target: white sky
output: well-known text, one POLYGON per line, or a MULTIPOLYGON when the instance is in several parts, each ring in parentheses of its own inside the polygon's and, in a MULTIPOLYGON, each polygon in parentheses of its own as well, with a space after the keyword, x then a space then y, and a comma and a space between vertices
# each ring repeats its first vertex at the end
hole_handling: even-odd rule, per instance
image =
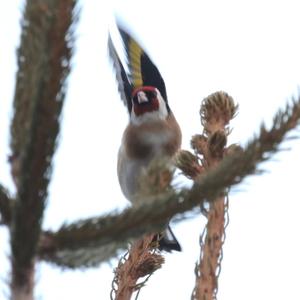
MULTIPOLYGON (((231 125, 234 129, 230 142, 244 142, 255 133, 264 119, 268 124, 274 112, 285 104, 292 95, 296 95, 300 82, 299 1, 280 1, 159 1, 111 1, 82 0, 82 13, 77 34, 78 38, 68 93, 64 109, 60 146, 55 157, 53 180, 50 186, 50 195, 43 228, 56 229, 64 222, 101 214, 128 205, 118 186, 116 171, 116 157, 122 133, 127 121, 127 111, 120 102, 114 77, 107 58, 106 45, 107 33, 115 12, 126 21, 160 69, 167 86, 169 102, 182 128, 184 140, 182 148, 188 148, 191 135, 201 132, 198 112, 201 100, 212 92, 223 90, 233 96, 240 106, 239 114, 231 125)), ((299 280, 300 259, 299 226, 300 228, 298 183, 300 140, 283 144, 293 149, 275 156, 273 161, 260 166, 268 172, 261 176, 252 177, 231 192, 230 199, 230 222, 227 232, 218 296, 218 300, 279 299, 300 299, 299 280)), ((203 218, 199 217, 174 226, 174 230, 183 247, 183 252, 166 255, 166 265, 152 277, 139 296, 143 300, 158 299, 189 300, 194 283, 194 265, 199 255, 198 237, 203 225, 203 218)), ((0 10, 0 99, 0 132, 2 143, 0 154, 0 182, 14 190, 7 163, 9 123, 12 113, 11 105, 16 67, 15 62, 15 51, 20 33, 19 22, 22 1, 5 1, 0 10)), ((116 260, 95 269, 84 271, 63 271, 42 263, 38 269, 36 299, 48 300, 53 299, 108 299, 116 260)), ((0 228, 0 263, 1 267, 0 299, 7 299, 9 266, 8 261, 7 231, 0 228)))

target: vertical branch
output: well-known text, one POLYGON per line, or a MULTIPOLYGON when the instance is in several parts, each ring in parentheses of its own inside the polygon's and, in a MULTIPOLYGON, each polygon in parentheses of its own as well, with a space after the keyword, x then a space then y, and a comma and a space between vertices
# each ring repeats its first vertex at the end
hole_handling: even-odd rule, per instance
POLYGON ((18 50, 18 68, 14 101, 14 114, 11 126, 11 170, 17 189, 16 201, 12 216, 11 229, 11 244, 12 270, 11 289, 12 299, 33 299, 34 271, 34 260, 41 229, 41 225, 47 196, 47 189, 51 174, 51 163, 55 149, 57 136, 59 132, 59 121, 65 96, 66 80, 70 70, 70 63, 73 41, 73 31, 75 0, 28 0, 25 7, 22 25, 21 45, 18 50))
MULTIPOLYGON (((230 132, 227 126, 229 122, 235 115, 237 108, 234 104, 233 99, 224 92, 217 92, 204 99, 200 110, 201 122, 204 128, 202 135, 195 135, 192 139, 191 144, 197 155, 194 155, 188 151, 181 151, 176 158, 176 165, 183 171, 186 176, 195 181, 200 180, 202 175, 218 166, 224 155, 238 148, 233 145, 226 149, 227 137, 230 132)), ((196 282, 191 299, 204 300, 209 300, 216 299, 217 288, 218 284, 218 278, 222 256, 222 248, 225 237, 225 229, 227 225, 226 218, 228 211, 228 199, 225 191, 218 195, 216 199, 208 199, 214 201, 208 201, 209 205, 209 209, 201 208, 207 219, 207 224, 200 238, 201 251, 200 256, 200 261, 195 270, 196 276, 196 282)))
MULTIPOLYGON (((207 224, 204 232, 201 237, 201 248, 200 261, 196 269, 196 282, 192 297, 193 299, 202 300, 209 300, 216 299, 220 266, 222 255, 222 247, 224 242, 225 232, 225 216, 228 206, 226 192, 209 204, 209 208, 206 213, 207 219, 207 224)), ((227 137, 230 132, 227 126, 229 122, 235 115, 237 108, 234 104, 232 98, 223 92, 218 92, 204 99, 200 110, 201 122, 204 127, 203 135, 195 135, 192 140, 192 145, 196 153, 201 156, 202 164, 206 170, 214 168, 219 164, 222 159, 225 152, 225 146, 227 141, 227 137)))
POLYGON ((9 196, 8 191, 0 184, 0 225, 2 224, 5 225, 9 225, 11 221, 11 215, 13 203, 13 201, 9 196))
POLYGON ((218 286, 218 277, 220 269, 220 265, 222 256, 222 247, 224 242, 225 230, 225 215, 227 207, 227 203, 224 196, 220 196, 210 207, 208 212, 207 219, 208 219, 205 232, 201 237, 201 252, 200 261, 196 271, 196 284, 194 292, 194 299, 216 299, 216 295, 218 286))

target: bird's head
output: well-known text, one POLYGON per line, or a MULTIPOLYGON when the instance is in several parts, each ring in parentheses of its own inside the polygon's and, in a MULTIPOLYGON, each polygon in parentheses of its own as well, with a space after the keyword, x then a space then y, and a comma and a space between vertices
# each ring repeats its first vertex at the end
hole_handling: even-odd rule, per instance
POLYGON ((156 87, 150 86, 144 86, 137 88, 133 91, 132 96, 132 102, 131 121, 134 123, 139 123, 144 122, 148 120, 165 119, 168 115, 168 110, 165 102, 160 92, 156 87))

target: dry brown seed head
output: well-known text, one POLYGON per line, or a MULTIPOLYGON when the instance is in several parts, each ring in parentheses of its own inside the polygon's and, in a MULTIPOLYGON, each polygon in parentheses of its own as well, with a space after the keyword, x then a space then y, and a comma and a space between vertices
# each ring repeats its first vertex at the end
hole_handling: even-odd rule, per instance
POLYGON ((201 122, 204 127, 205 133, 212 133, 217 130, 224 129, 228 125, 229 121, 235 117, 238 107, 239 106, 234 104, 233 98, 226 93, 221 91, 219 91, 210 95, 203 100, 201 105, 200 112, 201 122))
POLYGON ((224 131, 217 131, 212 135, 210 136, 208 144, 209 149, 211 157, 220 159, 223 157, 224 149, 225 146, 227 142, 227 137, 224 131))
POLYGON ((138 279, 148 275, 152 273, 161 267, 164 262, 165 261, 163 256, 154 253, 152 254, 149 253, 143 260, 141 263, 136 266, 135 273, 138 279))
POLYGON ((191 146, 197 154, 204 155, 207 153, 207 148, 208 138, 203 135, 194 135, 191 140, 191 146))
POLYGON ((176 155, 175 159, 175 163, 178 168, 182 170, 185 175, 189 178, 193 179, 195 178, 202 173, 203 173, 204 169, 199 163, 198 159, 195 155, 190 152, 186 150, 182 150, 176 155))

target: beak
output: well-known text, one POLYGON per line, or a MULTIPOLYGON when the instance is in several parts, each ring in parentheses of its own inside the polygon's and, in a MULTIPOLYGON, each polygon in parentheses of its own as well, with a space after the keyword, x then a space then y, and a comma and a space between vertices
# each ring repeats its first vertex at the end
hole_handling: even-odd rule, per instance
POLYGON ((143 103, 148 102, 148 99, 145 93, 141 91, 142 92, 138 92, 137 96, 138 102, 139 104, 143 103))

